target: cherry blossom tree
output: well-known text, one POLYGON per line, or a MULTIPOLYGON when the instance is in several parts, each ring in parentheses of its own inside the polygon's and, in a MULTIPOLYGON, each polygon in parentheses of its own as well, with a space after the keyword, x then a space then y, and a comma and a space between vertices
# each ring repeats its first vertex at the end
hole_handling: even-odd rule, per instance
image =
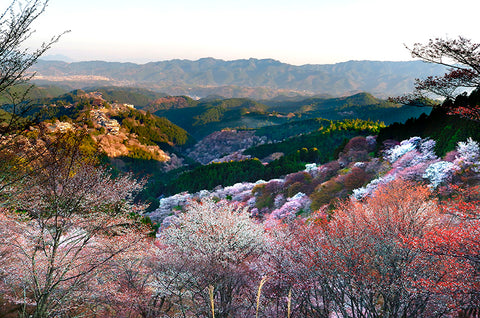
POLYGON ((160 257, 158 273, 167 273, 170 278, 156 282, 159 287, 158 292, 168 293, 174 299, 177 310, 185 315, 202 315, 207 316, 211 314, 209 288, 213 288, 213 293, 215 308, 215 317, 228 317, 248 312, 253 304, 255 286, 260 280, 260 276, 255 265, 259 258, 265 250, 265 239, 262 225, 254 222, 250 217, 246 207, 224 201, 217 203, 206 197, 199 202, 191 201, 185 212, 178 215, 178 220, 160 233, 157 244, 160 248, 160 257), (169 281, 169 286, 164 285, 165 281, 169 281))
POLYGON ((434 188, 454 182, 456 177, 478 172, 480 153, 478 144, 470 138, 465 142, 459 142, 455 153, 443 160, 437 157, 434 151, 435 141, 418 137, 414 137, 403 141, 398 145, 385 151, 384 156, 385 161, 391 164, 391 168, 388 173, 369 182, 366 186, 359 188, 353 190, 353 197, 358 200, 362 199, 373 194, 379 185, 386 184, 392 180, 399 179, 421 182, 426 181, 434 188))
POLYGON ((435 188, 436 188, 443 183, 447 183, 452 180, 452 178, 456 171, 459 169, 458 166, 451 162, 445 161, 439 161, 429 165, 426 169, 422 177, 429 180, 430 184, 435 188))
POLYGON ((457 154, 456 158, 454 162, 458 167, 464 170, 470 169, 474 172, 480 172, 480 147, 478 143, 471 138, 468 138, 466 142, 459 142, 457 146, 457 154))
POLYGON ((478 187, 454 187, 455 191, 450 199, 443 202, 442 207, 445 219, 443 222, 439 223, 422 237, 414 241, 414 246, 429 255, 443 258, 447 269, 441 284, 435 281, 426 280, 422 283, 434 293, 448 295, 454 300, 452 307, 467 310, 480 307, 480 303, 480 191, 478 187))
POLYGON ((174 277, 170 277, 168 272, 160 271, 158 249, 153 243, 153 238, 141 240, 136 246, 116 255, 109 260, 106 265, 107 270, 99 271, 90 281, 89 287, 90 299, 96 306, 96 314, 102 317, 134 317, 151 318, 168 316, 174 307, 172 301, 173 295, 162 292, 161 285, 167 286, 174 281, 174 277))
POLYGON ((413 248, 409 240, 415 238, 421 238, 432 230, 442 217, 437 203, 432 197, 428 187, 415 185, 399 180, 379 187, 373 197, 368 197, 362 202, 354 200, 340 203, 330 216, 324 212, 313 215, 310 220, 282 226, 280 230, 288 234, 278 235, 274 258, 275 270, 278 278, 279 294, 282 284, 293 291, 292 307, 296 315, 303 317, 398 317, 404 316, 427 317, 443 316, 449 309, 446 304, 450 296, 436 293, 417 282, 427 280, 432 282, 441 283, 445 273, 445 265, 440 257, 425 254, 421 249, 413 248))
POLYGON ((133 204, 133 194, 141 189, 142 183, 136 181, 127 175, 113 178, 108 171, 97 164, 95 158, 83 155, 79 149, 78 139, 64 138, 57 141, 57 146, 42 150, 42 155, 21 169, 30 169, 36 172, 3 188, 1 192, 2 218, 0 233, 0 248, 5 259, 0 270, 0 275, 3 279, 0 288, 6 299, 19 305, 22 316, 35 317, 72 316, 81 312, 91 293, 86 292, 94 276, 99 272, 105 270, 109 260, 133 247, 143 237, 137 215, 143 207, 133 204))
POLYGON ((310 207, 311 201, 307 195, 303 193, 299 192, 292 197, 287 199, 285 203, 280 207, 278 209, 274 209, 268 216, 266 222, 267 224, 273 220, 283 220, 287 221, 287 220, 295 218, 297 214, 305 212, 306 213, 310 211, 310 207))
POLYGON ((332 304, 332 290, 327 273, 329 260, 324 258, 326 238, 324 231, 324 227, 327 221, 326 215, 322 212, 318 212, 308 220, 298 218, 287 223, 278 221, 276 226, 270 225, 268 232, 271 245, 269 261, 266 265, 269 269, 269 275, 270 279, 264 288, 265 297, 269 306, 270 316, 287 316, 289 306, 292 317, 329 317, 334 311, 332 304))

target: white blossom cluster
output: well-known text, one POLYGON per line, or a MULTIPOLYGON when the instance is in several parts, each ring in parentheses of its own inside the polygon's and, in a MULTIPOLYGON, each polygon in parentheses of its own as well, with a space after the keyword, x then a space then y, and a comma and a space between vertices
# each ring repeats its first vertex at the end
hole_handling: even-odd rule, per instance
POLYGON ((376 136, 370 136, 372 135, 366 137, 366 139, 367 143, 371 149, 375 149, 377 143, 376 140, 376 136))
POLYGON ((317 170, 317 164, 315 163, 309 163, 311 164, 306 164, 304 172, 305 171, 309 173, 317 170))
POLYGON ((419 137, 414 137, 403 141, 398 145, 390 149, 385 152, 384 159, 392 164, 392 169, 386 174, 373 180, 364 187, 353 190, 353 199, 360 200, 370 195, 376 190, 379 185, 387 183, 397 178, 401 178, 411 180, 422 179, 425 170, 429 165, 438 161, 438 159, 434 152, 435 141, 430 139, 423 139, 419 137))
POLYGON ((178 224, 165 229, 159 236, 163 244, 173 247, 176 253, 184 256, 191 261, 201 263, 205 261, 210 262, 212 259, 226 266, 242 261, 250 254, 260 252, 264 244, 264 232, 261 225, 253 222, 246 208, 238 207, 223 200, 217 203, 210 199, 202 199, 201 202, 190 201, 186 207, 186 211, 178 215, 178 224))
POLYGON ((277 209, 281 208, 287 201, 284 194, 282 193, 281 193, 277 195, 276 196, 274 200, 274 208, 277 209))
POLYGON ((384 159, 392 164, 392 168, 387 174, 372 181, 366 186, 353 191, 353 198, 359 200, 372 194, 379 185, 389 182, 397 178, 420 181, 425 179, 434 188, 452 181, 455 174, 468 169, 476 173, 480 172, 480 145, 469 137, 466 142, 459 142, 457 146, 457 154, 453 162, 445 160, 440 160, 434 153, 435 141, 418 137, 413 137, 403 141, 397 146, 386 151, 384 159))
POLYGON ((305 170, 304 171, 308 173, 313 177, 315 178, 316 177, 326 169, 325 167, 321 165, 319 166, 316 164, 314 163, 310 163, 312 164, 306 164, 305 170))
POLYGON ((458 166, 463 169, 471 166, 474 172, 480 172, 480 147, 478 143, 471 138, 468 138, 466 142, 459 142, 457 146, 457 150, 458 154, 454 162, 458 166))
POLYGON ((375 190, 382 184, 386 184, 395 179, 394 175, 385 175, 387 176, 380 177, 373 180, 365 186, 357 189, 354 189, 353 192, 352 197, 357 200, 361 200, 366 197, 372 195, 375 190))
POLYGON ((365 162, 355 162, 353 165, 353 167, 362 168, 360 169, 365 169, 367 167, 367 163, 365 162))
POLYGON ((185 192, 177 194, 167 197, 159 199, 159 207, 154 211, 149 214, 149 216, 153 221, 162 222, 166 218, 174 213, 174 209, 177 207, 181 207, 185 205, 192 197, 192 195, 185 192))
POLYGON ((215 197, 222 199, 227 199, 229 200, 243 202, 247 200, 251 197, 251 192, 255 185, 260 184, 266 181, 261 180, 254 183, 249 182, 239 183, 234 184, 234 185, 221 188, 209 193, 210 196, 215 197))
POLYGON ((162 228, 168 227, 177 220, 176 214, 186 206, 191 199, 196 198, 200 199, 207 198, 215 198, 240 202, 247 202, 248 205, 253 206, 255 203, 254 196, 252 202, 252 190, 255 185, 265 183, 265 181, 261 180, 254 183, 238 183, 234 185, 223 188, 223 187, 216 188, 215 190, 210 191, 206 190, 202 190, 196 193, 192 194, 185 192, 174 195, 169 197, 161 198, 157 209, 149 214, 149 217, 154 221, 162 223, 162 228))
POLYGON ((456 164, 446 161, 438 161, 428 166, 425 172, 422 176, 429 181, 433 188, 437 188, 441 184, 451 180, 454 174, 460 168, 456 164))
POLYGON ((390 162, 390 163, 394 163, 396 161, 404 155, 409 152, 416 149, 418 143, 421 138, 419 137, 413 137, 408 140, 405 140, 400 143, 401 144, 385 151, 385 153, 384 158, 390 162))
POLYGON ((384 159, 388 161, 393 164, 403 157, 408 153, 412 153, 412 151, 415 151, 415 157, 410 158, 408 165, 413 166, 421 162, 424 162, 430 160, 436 160, 437 157, 434 151, 435 145, 436 145, 435 141, 427 138, 423 139, 419 137, 414 137, 403 141, 398 145, 390 149, 385 152, 384 159))
MULTIPOLYGON (((282 184, 286 181, 283 179, 273 179, 268 181, 260 180, 254 183, 247 182, 243 183, 238 183, 234 185, 226 187, 219 187, 211 191, 204 190, 191 194, 185 192, 160 199, 160 206, 148 216, 154 221, 161 223, 161 230, 173 225, 178 224, 178 216, 192 199, 198 199, 215 198, 221 200, 226 200, 234 202, 244 202, 251 210, 251 215, 259 215, 259 211, 255 206, 256 198, 252 193, 253 188, 257 185, 263 184, 274 183, 282 184)), ((275 197, 274 206, 272 213, 272 218, 281 219, 285 217, 295 216, 298 212, 302 210, 306 212, 310 211, 310 206, 311 200, 304 193, 299 193, 290 198, 285 198, 283 194, 280 194, 275 197)))

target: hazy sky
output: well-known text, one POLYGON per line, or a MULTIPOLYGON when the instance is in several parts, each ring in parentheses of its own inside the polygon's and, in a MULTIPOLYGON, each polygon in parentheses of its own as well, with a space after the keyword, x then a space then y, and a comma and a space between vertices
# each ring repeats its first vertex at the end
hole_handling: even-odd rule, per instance
MULTIPOLYGON (((410 56, 403 44, 411 45, 416 42, 425 42, 434 37, 455 37, 462 35, 476 42, 480 42, 480 29, 478 21, 480 1, 475 0, 265 0, 50 0, 48 9, 35 24, 37 31, 32 37, 42 41, 64 30, 71 30, 48 54, 63 54, 75 60, 99 60, 141 62, 156 61, 172 59, 198 59, 204 57, 212 57, 226 60, 256 58, 271 58, 296 65, 333 63, 351 60, 411 60, 410 56)), ((38 45, 37 41, 30 41, 30 46, 38 45)))

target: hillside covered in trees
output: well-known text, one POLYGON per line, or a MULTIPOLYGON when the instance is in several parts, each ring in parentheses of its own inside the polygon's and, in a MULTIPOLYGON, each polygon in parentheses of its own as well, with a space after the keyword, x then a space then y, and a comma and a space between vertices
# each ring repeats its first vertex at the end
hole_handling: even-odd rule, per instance
MULTIPOLYGON (((168 96, 135 88, 63 89, 30 86, 29 68, 62 36, 53 37, 34 51, 22 47, 32 34, 30 26, 44 11, 49 1, 14 2, 0 17, 0 316, 31 318, 70 317, 213 317, 355 318, 360 317, 478 317, 480 305, 480 111, 480 46, 467 39, 434 39, 409 49, 414 57, 447 68, 447 73, 416 80, 413 93, 383 101, 367 93, 335 98, 278 98, 268 101, 213 96, 199 101, 183 96, 168 96), (437 95, 446 98, 417 118, 403 120, 411 107, 424 106, 437 95)), ((226 82, 232 84, 267 83, 283 89, 286 82, 299 88, 324 82, 311 73, 325 68, 317 66, 290 67, 273 60, 221 61, 206 58, 195 63, 179 60, 140 67, 127 63, 54 63, 42 71, 56 73, 60 69, 84 72, 93 65, 104 69, 99 81, 110 83, 106 75, 121 79, 175 75, 187 84, 226 82), (195 70, 194 78, 182 71, 188 68, 195 70)), ((383 72, 370 73, 364 68, 373 63, 360 61, 331 67, 363 66, 362 78, 381 77, 383 72)), ((85 80, 72 73, 72 80, 85 80)), ((356 75, 343 68, 345 75, 356 75)))
POLYGON ((183 97, 176 99, 164 99, 163 103, 145 108, 158 116, 163 116, 188 131, 197 138, 201 138, 215 131, 227 128, 256 128, 264 126, 276 125, 308 119, 323 118, 333 120, 356 119, 382 121, 388 124, 395 122, 403 122, 409 118, 416 117, 423 113, 429 113, 430 109, 401 105, 376 98, 369 93, 361 93, 341 98, 306 98, 294 101, 264 100, 259 102, 248 99, 208 99, 196 101, 183 97))

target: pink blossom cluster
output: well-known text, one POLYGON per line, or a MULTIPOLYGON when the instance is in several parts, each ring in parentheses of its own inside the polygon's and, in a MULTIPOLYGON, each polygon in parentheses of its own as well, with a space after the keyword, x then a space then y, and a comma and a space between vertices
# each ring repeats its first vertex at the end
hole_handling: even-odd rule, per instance
POLYGON ((287 199, 285 204, 278 208, 272 211, 269 218, 279 219, 294 218, 298 212, 299 214, 302 210, 309 213, 311 200, 309 198, 306 194, 300 192, 292 197, 287 199))

